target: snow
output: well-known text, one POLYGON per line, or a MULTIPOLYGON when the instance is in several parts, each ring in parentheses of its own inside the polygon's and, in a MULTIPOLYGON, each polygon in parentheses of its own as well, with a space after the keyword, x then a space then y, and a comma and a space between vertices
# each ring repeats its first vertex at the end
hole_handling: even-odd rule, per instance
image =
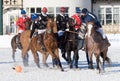
MULTIPOLYGON (((67 66, 67 64, 61 56, 61 52, 59 50, 60 54, 60 59, 62 63, 62 65, 65 71, 63 72, 58 69, 52 68, 52 64, 51 57, 50 55, 47 61, 48 65, 49 63, 50 68, 47 68, 43 67, 41 59, 42 59, 40 52, 39 54, 40 60, 40 64, 41 68, 39 69, 34 62, 33 57, 31 51, 29 51, 29 65, 28 67, 24 67, 22 61, 21 55, 21 51, 19 50, 17 50, 16 55, 16 62, 14 63, 12 59, 12 51, 10 45, 10 43, 12 36, 7 35, 3 36, 0 36, 0 71, 0 81, 120 81, 120 53, 120 35, 118 34, 111 34, 107 35, 111 43, 111 45, 109 48, 108 53, 108 57, 110 57, 112 61, 111 67, 108 67, 108 64, 105 65, 105 73, 100 74, 99 75, 98 70, 94 69, 95 70, 91 70, 87 68, 87 64, 85 56, 85 54, 83 51, 79 51, 79 66, 80 70, 70 69, 67 66), (21 73, 17 73, 16 71, 12 69, 12 68, 16 66, 18 65, 22 66, 23 70, 21 73)), ((94 57, 93 63, 94 61, 94 67, 96 67, 96 62, 94 56, 93 59, 94 57)))

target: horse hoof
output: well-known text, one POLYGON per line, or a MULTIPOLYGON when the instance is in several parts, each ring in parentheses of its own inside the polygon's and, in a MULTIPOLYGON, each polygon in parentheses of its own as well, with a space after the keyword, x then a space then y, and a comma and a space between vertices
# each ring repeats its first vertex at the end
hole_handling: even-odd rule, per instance
POLYGON ((62 73, 64 70, 65 69, 61 69, 62 73))

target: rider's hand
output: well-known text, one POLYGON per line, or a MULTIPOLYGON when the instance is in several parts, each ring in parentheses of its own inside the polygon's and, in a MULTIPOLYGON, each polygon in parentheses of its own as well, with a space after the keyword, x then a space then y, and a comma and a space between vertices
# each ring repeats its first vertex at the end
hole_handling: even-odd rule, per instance
POLYGON ((69 31, 68 27, 66 30, 65 28, 65 31, 69 31))

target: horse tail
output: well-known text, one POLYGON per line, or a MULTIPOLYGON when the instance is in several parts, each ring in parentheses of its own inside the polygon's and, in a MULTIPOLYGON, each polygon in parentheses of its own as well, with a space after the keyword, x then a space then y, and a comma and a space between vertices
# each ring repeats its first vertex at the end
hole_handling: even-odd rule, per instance
POLYGON ((16 45, 16 39, 17 35, 16 35, 12 38, 11 42, 11 46, 14 51, 16 51, 17 46, 16 45))
MULTIPOLYGON (((111 60, 107 55, 105 59, 105 60, 109 65, 110 67, 111 61, 111 60)), ((103 59, 103 53, 101 51, 100 55, 103 59)))

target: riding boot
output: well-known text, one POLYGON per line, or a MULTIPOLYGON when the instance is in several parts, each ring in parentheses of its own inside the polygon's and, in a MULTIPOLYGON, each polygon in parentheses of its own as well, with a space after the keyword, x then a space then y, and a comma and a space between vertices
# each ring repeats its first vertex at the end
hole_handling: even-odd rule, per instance
POLYGON ((20 40, 20 35, 22 34, 18 33, 18 35, 16 39, 16 42, 19 49, 22 49, 22 46, 20 40))
POLYGON ((39 34, 38 37, 39 37, 38 40, 41 46, 42 50, 46 51, 46 50, 43 40, 43 36, 39 34))

